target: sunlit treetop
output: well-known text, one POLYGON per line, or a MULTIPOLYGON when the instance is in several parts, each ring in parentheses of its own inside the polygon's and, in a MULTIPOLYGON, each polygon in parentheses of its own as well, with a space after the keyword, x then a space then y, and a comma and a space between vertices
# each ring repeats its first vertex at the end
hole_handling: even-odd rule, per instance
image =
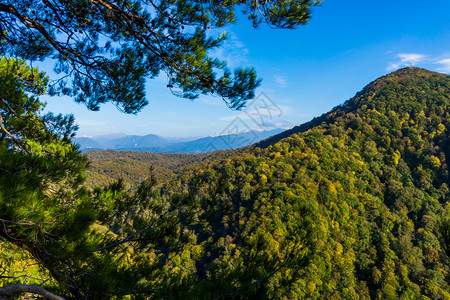
POLYGON ((194 100, 201 94, 212 94, 221 97, 230 108, 238 109, 244 106, 246 101, 254 97, 254 91, 260 82, 252 68, 229 69, 224 61, 210 56, 211 50, 223 45, 226 34, 214 35, 208 31, 235 22, 237 12, 242 11, 251 20, 254 27, 262 23, 279 28, 293 28, 307 23, 310 18, 311 8, 320 4, 321 0, 276 0, 272 1, 240 0, 223 1, 207 0, 199 1, 161 0, 1 0, 0 5, 0 33, 2 37, 1 50, 4 54, 33 61, 52 58, 56 63, 54 69, 62 77, 52 83, 50 93, 70 95, 78 102, 85 103, 90 110, 98 110, 101 103, 112 102, 125 113, 137 113, 147 102, 145 95, 145 79, 157 77, 162 70, 168 77, 168 86, 176 96, 194 100))

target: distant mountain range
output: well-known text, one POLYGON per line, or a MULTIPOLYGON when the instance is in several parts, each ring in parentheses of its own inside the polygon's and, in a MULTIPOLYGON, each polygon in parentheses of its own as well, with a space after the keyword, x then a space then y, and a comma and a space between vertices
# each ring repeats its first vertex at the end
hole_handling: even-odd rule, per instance
POLYGON ((268 138, 285 130, 278 128, 273 130, 263 131, 250 131, 242 133, 216 136, 212 136, 200 138, 175 138, 163 137, 153 134, 149 134, 144 136, 117 134, 97 136, 91 138, 85 137, 78 137, 73 139, 73 142, 79 145, 82 151, 95 150, 126 150, 145 151, 159 153, 202 153, 219 150, 234 149, 247 146, 268 138))

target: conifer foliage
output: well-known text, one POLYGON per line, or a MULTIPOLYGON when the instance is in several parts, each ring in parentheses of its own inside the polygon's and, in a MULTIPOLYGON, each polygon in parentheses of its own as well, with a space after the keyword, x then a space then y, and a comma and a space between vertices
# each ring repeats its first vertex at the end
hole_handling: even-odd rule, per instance
POLYGON ((97 110, 100 104, 111 101, 126 113, 136 113, 147 103, 144 90, 146 77, 154 78, 163 70, 169 79, 167 87, 183 98, 194 99, 200 94, 212 94, 220 96, 230 108, 238 109, 254 96, 254 91, 260 81, 252 68, 229 69, 224 61, 210 56, 211 51, 223 45, 226 34, 215 35, 210 29, 221 28, 236 21, 236 15, 243 11, 255 26, 263 22, 277 28, 293 28, 307 23, 310 17, 310 8, 319 4, 321 0, 278 0, 268 1, 246 0, 220 1, 188 0, 28 0, 8 0, 0 2, 0 33, 2 41, 0 48, 3 53, 33 61, 52 58, 57 60, 55 70, 71 80, 59 80, 51 92, 68 94, 91 109, 97 110))

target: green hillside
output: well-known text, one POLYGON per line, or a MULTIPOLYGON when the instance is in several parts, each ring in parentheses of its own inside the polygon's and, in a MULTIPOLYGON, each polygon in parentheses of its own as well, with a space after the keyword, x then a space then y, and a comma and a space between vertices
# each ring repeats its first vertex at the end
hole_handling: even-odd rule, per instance
POLYGON ((154 295, 178 298, 189 295, 193 298, 260 298, 291 299, 300 298, 331 299, 450 299, 449 287, 445 280, 449 265, 438 229, 440 220, 449 215, 449 171, 448 158, 450 154, 450 76, 408 67, 388 75, 373 82, 342 106, 307 124, 296 128, 266 142, 265 148, 255 148, 245 153, 181 175, 152 196, 180 205, 177 216, 182 221, 196 207, 199 211, 176 227, 184 246, 177 252, 166 253, 156 246, 152 251, 164 261, 165 270, 173 277, 154 295))
MULTIPOLYGON (((0 264, 3 284, 20 283, 43 284, 49 290, 70 299, 450 299, 449 253, 450 230, 441 230, 450 220, 449 160, 450 150, 450 76, 416 68, 406 68, 377 79, 344 104, 319 118, 248 148, 209 155, 167 155, 130 152, 88 152, 93 180, 108 182, 124 176, 129 186, 114 184, 107 188, 89 190, 76 186, 72 189, 58 189, 65 197, 50 196, 53 190, 33 194, 36 199, 19 198, 17 208, 4 201, 2 207, 18 217, 6 225, 11 229, 0 237, 0 259, 11 264, 0 264), (153 164, 159 184, 148 170, 153 164), (27 271, 32 277, 16 277, 27 271)), ((11 184, 11 190, 19 195, 33 186, 11 184)))
POLYGON ((118 179, 122 179, 127 188, 134 188, 152 173, 157 174, 158 182, 163 182, 185 167, 208 163, 231 154, 235 151, 219 151, 211 153, 195 154, 170 154, 146 152, 130 151, 100 150, 91 150, 85 153, 90 162, 89 168, 86 174, 87 179, 86 182, 87 186, 94 187, 112 183, 118 179))

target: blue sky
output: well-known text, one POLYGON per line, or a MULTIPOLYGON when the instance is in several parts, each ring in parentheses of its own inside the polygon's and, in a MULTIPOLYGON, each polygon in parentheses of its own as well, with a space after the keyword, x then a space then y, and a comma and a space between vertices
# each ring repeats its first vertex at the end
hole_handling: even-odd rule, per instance
POLYGON ((45 99, 48 103, 47 110, 59 113, 73 113, 80 127, 77 136, 91 136, 115 133, 142 135, 151 134, 174 137, 205 136, 254 129, 271 129, 275 127, 289 128, 307 121, 326 112, 350 98, 371 81, 398 68, 406 66, 417 66, 445 73, 450 73, 450 0, 425 1, 421 0, 325 0, 321 7, 315 8, 310 23, 295 30, 270 29, 263 25, 255 30, 245 18, 240 18, 236 24, 228 28, 229 38, 224 47, 214 54, 227 61, 230 67, 253 66, 263 81, 256 93, 256 101, 245 111, 235 111, 228 109, 220 98, 205 96, 193 101, 174 97, 166 87, 167 82, 163 75, 147 83, 147 97, 150 103, 137 115, 125 115, 111 105, 104 105, 99 112, 90 112, 82 105, 74 103, 71 99, 54 97, 45 99))

